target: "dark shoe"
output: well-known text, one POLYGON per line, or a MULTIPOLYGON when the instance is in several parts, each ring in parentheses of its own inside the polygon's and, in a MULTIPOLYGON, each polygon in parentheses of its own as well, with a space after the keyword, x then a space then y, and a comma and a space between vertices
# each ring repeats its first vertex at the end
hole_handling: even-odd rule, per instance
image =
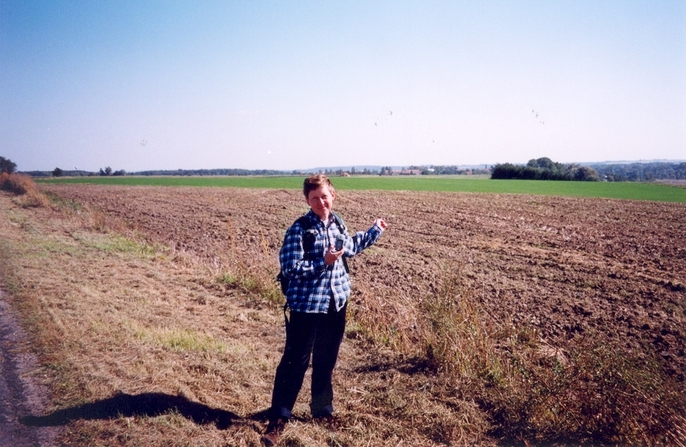
POLYGON ((270 421, 264 434, 261 439, 262 444, 267 447, 271 447, 276 446, 285 426, 285 422, 283 419, 279 419, 275 421, 270 421))

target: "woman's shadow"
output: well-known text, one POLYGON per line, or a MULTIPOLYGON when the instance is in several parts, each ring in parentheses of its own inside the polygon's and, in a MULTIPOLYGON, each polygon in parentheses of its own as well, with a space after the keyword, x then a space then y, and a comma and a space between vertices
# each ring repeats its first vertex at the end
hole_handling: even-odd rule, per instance
POLYGON ((56 426, 65 425, 73 420, 82 419, 90 420, 97 419, 113 419, 121 417, 144 416, 154 417, 174 412, 178 413, 197 424, 214 424, 219 429, 226 429, 232 425, 249 423, 249 421, 266 421, 266 410, 251 414, 245 417, 241 417, 234 413, 229 411, 213 408, 203 404, 191 401, 182 396, 174 396, 162 393, 145 393, 134 395, 120 393, 112 397, 102 400, 56 411, 47 415, 41 416, 28 415, 19 419, 22 424, 35 427, 56 426))

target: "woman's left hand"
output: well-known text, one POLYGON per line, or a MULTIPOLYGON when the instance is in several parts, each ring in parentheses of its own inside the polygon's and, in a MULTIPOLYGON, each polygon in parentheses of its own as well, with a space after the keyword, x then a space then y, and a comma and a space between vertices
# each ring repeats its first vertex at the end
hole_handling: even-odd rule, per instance
POLYGON ((376 225, 383 231, 388 227, 384 218, 379 218, 375 220, 375 225, 376 225))

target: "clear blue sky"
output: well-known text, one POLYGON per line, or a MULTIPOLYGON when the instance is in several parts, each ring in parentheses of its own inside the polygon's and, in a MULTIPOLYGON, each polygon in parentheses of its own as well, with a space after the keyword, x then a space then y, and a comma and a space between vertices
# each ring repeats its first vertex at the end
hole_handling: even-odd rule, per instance
POLYGON ((128 170, 195 168, 295 169, 325 166, 431 164, 442 165, 517 163, 544 156, 564 163, 615 160, 686 159, 686 1, 647 1, 489 1, 120 1, 0 0, 0 155, 17 163, 19 170, 85 169, 93 171, 108 166, 128 170))

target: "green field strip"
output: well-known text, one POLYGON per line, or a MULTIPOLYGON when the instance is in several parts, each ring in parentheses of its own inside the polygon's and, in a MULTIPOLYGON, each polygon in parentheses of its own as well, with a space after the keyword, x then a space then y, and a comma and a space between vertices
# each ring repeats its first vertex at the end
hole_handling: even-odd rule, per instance
MULTIPOLYGON (((447 177, 368 177, 338 177, 332 179, 337 189, 342 190, 432 191, 439 192, 458 192, 508 194, 523 194, 622 199, 686 203, 686 188, 656 183, 622 182, 592 182, 513 180, 499 180, 447 177)), ((276 189, 301 189, 303 177, 297 176, 256 176, 214 177, 159 176, 155 177, 135 176, 123 176, 121 177, 82 177, 43 179, 35 179, 41 183, 118 185, 131 186, 178 186, 263 188, 276 189)))

